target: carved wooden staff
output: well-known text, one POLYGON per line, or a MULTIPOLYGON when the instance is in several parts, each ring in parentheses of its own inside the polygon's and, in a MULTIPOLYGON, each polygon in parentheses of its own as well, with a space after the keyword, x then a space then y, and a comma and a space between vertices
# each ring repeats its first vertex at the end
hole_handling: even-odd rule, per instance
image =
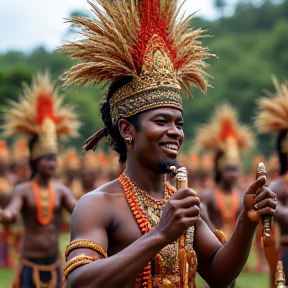
MULTIPOLYGON (((255 195, 248 192, 245 196, 244 201, 249 205, 245 207, 250 207, 249 212, 248 210, 248 215, 251 220, 256 222, 260 222, 262 226, 262 238, 264 247, 265 255, 271 271, 271 276, 276 287, 280 288, 281 287, 285 287, 285 276, 282 263, 278 259, 278 252, 275 247, 275 236, 273 224, 273 216, 267 216, 263 215, 261 220, 258 214, 253 208, 255 195)), ((257 171, 256 178, 257 179, 262 176, 266 176, 266 171, 264 163, 259 163, 257 171)), ((261 189, 255 193, 257 194, 261 192, 261 189)))
MULTIPOLYGON (((196 254, 193 248, 194 235, 195 227, 191 225, 187 230, 185 234, 181 236, 178 240, 178 255, 179 259, 180 281, 180 288, 192 288, 196 287, 195 280, 196 273, 197 269, 197 259, 196 254)), ((188 187, 188 174, 186 168, 184 167, 177 169, 174 166, 169 168, 176 174, 176 186, 177 190, 188 187)))

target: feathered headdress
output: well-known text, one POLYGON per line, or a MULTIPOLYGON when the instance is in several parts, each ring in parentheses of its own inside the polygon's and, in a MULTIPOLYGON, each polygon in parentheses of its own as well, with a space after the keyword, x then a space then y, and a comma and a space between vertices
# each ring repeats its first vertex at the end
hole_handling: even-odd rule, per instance
MULTIPOLYGON (((166 106, 182 109, 182 99, 180 94, 181 90, 190 94, 191 86, 198 86, 204 93, 209 85, 206 80, 208 75, 203 70, 207 65, 203 60, 211 55, 206 48, 203 48, 199 39, 205 37, 202 30, 193 30, 187 27, 193 15, 178 18, 180 9, 177 0, 126 0, 120 1, 95 0, 89 3, 92 7, 92 11, 96 17, 92 20, 81 17, 74 17, 70 21, 81 29, 80 38, 74 42, 63 45, 59 50, 69 54, 73 58, 81 61, 64 74, 63 79, 66 85, 75 83, 81 86, 88 82, 97 83, 102 82, 111 83, 124 78, 130 77, 131 81, 118 89, 109 100, 112 123, 115 126, 121 117, 128 117, 149 109, 166 106)), ((100 138, 107 135, 107 129, 103 128, 87 141, 87 149, 92 149, 96 146, 100 138)))
POLYGON ((14 143, 13 148, 12 146, 11 161, 15 164, 21 164, 28 163, 30 154, 29 151, 28 145, 26 140, 22 139, 14 143))
POLYGON ((10 101, 9 106, 3 107, 4 113, 4 122, 6 123, 1 126, 4 131, 3 135, 7 137, 14 136, 21 134, 28 136, 31 139, 35 139, 35 143, 33 146, 31 153, 31 159, 34 160, 45 155, 58 152, 58 145, 57 141, 59 136, 77 136, 77 130, 80 125, 76 115, 73 111, 71 106, 67 105, 63 106, 63 98, 58 97, 58 90, 51 80, 48 72, 42 74, 38 72, 33 78, 31 88, 26 84, 24 84, 22 97, 20 97, 19 102, 15 101, 10 101))
POLYGON ((64 166, 66 171, 72 170, 73 171, 79 171, 81 168, 81 162, 79 157, 75 148, 69 148, 65 156, 65 161, 64 166))
POLYGON ((254 138, 252 133, 248 127, 239 123, 236 111, 229 105, 226 103, 217 108, 215 114, 212 118, 209 124, 204 125, 198 129, 196 137, 196 142, 202 150, 214 150, 215 154, 222 153, 217 166, 219 171, 228 165, 240 165, 240 152, 244 151, 245 149, 252 148, 254 143, 254 138))
MULTIPOLYGON (((272 132, 277 132, 288 131, 288 81, 281 84, 278 82, 275 76, 273 76, 272 80, 276 90, 275 94, 268 91, 264 91, 267 97, 263 97, 257 100, 258 112, 255 118, 255 125, 259 132, 263 133, 272 132)), ((281 145, 281 151, 284 153, 288 153, 288 133, 286 133, 286 137, 282 140, 281 145)))

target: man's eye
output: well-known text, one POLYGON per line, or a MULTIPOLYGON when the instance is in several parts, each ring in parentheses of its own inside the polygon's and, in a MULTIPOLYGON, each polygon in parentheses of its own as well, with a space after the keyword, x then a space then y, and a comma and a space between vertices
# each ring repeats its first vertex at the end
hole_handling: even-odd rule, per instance
POLYGON ((181 121, 181 122, 176 123, 176 127, 177 126, 182 128, 184 124, 185 123, 181 121))
POLYGON ((164 119, 159 119, 155 120, 156 123, 161 124, 165 124, 166 122, 166 120, 164 119))

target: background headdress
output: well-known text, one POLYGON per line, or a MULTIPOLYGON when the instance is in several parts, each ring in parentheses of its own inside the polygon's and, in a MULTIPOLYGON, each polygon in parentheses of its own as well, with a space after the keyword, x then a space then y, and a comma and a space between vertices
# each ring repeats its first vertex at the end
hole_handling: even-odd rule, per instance
POLYGON ((6 141, 4 140, 0 140, 0 162, 5 165, 10 164, 10 159, 11 161, 9 148, 6 141))
POLYGON ((79 171, 81 168, 81 162, 80 157, 79 157, 75 148, 69 148, 67 151, 65 156, 64 157, 65 161, 64 162, 64 167, 63 167, 65 171, 79 171))
POLYGON ((21 139, 14 143, 14 144, 11 150, 11 162, 14 164, 21 164, 28 163, 30 154, 28 146, 27 141, 23 139, 21 139))
MULTIPOLYGON (((63 45, 58 49, 81 61, 64 74, 63 79, 66 85, 74 83, 81 85, 90 82, 96 84, 100 82, 110 83, 130 77, 131 81, 118 89, 109 100, 112 123, 115 126, 121 117, 128 117, 149 109, 164 106, 175 107, 182 110, 182 99, 180 94, 181 90, 190 94, 190 88, 197 85, 204 93, 209 85, 206 80, 207 75, 203 70, 207 65, 203 60, 211 55, 206 48, 203 48, 199 39, 204 37, 202 29, 194 30, 187 27, 193 15, 178 18, 181 6, 177 0, 138 0, 118 1, 97 0, 89 2, 92 7, 92 11, 96 17, 92 20, 81 17, 74 17, 70 21, 80 28, 82 37, 74 42, 63 45)), ((95 148, 102 137, 107 135, 107 128, 103 127, 99 132, 89 139, 86 146, 87 150, 95 148)))
POLYGON ((28 136, 31 139, 35 139, 35 143, 33 146, 30 157, 33 160, 45 155, 58 152, 58 145, 57 141, 59 136, 77 136, 77 130, 80 125, 75 114, 72 109, 72 106, 67 105, 63 105, 63 98, 58 97, 58 89, 54 86, 55 83, 51 81, 49 73, 45 72, 46 73, 38 73, 33 77, 31 87, 24 83, 23 94, 18 101, 10 101, 8 106, 3 107, 4 113, 4 124, 1 126, 4 131, 3 135, 7 137, 13 136, 17 136, 20 134, 28 136))
MULTIPOLYGON (((274 94, 268 91, 264 91, 267 97, 263 97, 257 100, 257 106, 258 110, 257 115, 255 118, 255 125, 259 132, 263 133, 272 132, 281 132, 288 131, 288 80, 281 84, 278 82, 275 76, 273 75, 272 80, 276 90, 274 94)), ((280 145, 281 152, 287 154, 288 152, 288 132, 283 139, 280 145)))
POLYGON ((196 144, 203 150, 212 150, 217 154, 221 153, 222 155, 218 161, 217 169, 221 170, 228 165, 235 165, 239 166, 241 164, 240 155, 245 149, 252 148, 254 143, 254 138, 252 133, 248 127, 239 123, 237 113, 231 106, 226 103, 224 103, 216 109, 215 113, 209 124, 204 125, 198 129, 196 137, 196 144))

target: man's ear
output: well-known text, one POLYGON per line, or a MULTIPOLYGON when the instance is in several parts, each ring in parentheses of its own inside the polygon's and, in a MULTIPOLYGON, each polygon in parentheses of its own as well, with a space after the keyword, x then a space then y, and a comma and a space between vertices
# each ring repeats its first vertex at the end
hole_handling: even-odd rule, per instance
POLYGON ((121 135, 124 139, 124 142, 127 137, 133 139, 135 135, 135 129, 134 125, 125 119, 120 119, 118 123, 118 127, 121 135))

